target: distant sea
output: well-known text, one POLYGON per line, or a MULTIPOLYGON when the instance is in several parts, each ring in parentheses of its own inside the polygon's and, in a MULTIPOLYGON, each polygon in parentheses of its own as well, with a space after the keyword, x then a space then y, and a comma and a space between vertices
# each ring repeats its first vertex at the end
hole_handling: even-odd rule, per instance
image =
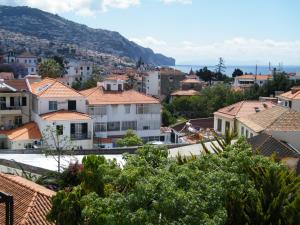
MULTIPOLYGON (((227 67, 226 65, 225 73, 226 75, 231 76, 235 68, 239 68, 240 69, 245 73, 251 73, 255 74, 255 69, 256 71, 255 65, 251 66, 247 65, 228 65, 227 67)), ((172 67, 186 73, 189 73, 192 67, 193 72, 194 71, 204 68, 203 67, 206 65, 177 65, 172 67)), ((294 73, 300 71, 300 65, 298 66, 291 66, 285 65, 287 66, 282 66, 281 69, 287 73, 294 73)), ((257 73, 260 74, 270 74, 269 67, 268 65, 258 65, 257 68, 257 73)), ((215 66, 207 66, 209 70, 215 71, 215 66)))

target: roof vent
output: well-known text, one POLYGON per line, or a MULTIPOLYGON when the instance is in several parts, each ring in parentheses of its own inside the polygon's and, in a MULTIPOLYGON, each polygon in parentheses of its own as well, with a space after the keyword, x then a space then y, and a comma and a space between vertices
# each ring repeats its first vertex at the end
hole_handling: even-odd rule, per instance
POLYGON ((45 84, 47 85, 43 85, 43 86, 38 88, 37 91, 39 92, 43 91, 49 87, 51 85, 49 84, 45 84))
POLYGON ((260 112, 260 111, 259 107, 255 107, 255 112, 260 112))

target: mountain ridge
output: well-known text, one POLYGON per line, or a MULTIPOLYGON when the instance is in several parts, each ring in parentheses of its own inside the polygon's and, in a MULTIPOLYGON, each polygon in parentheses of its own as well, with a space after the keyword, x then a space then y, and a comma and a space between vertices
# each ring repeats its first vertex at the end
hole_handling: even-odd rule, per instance
POLYGON ((175 65, 175 59, 163 55, 159 53, 155 53, 149 48, 145 48, 127 39, 118 32, 97 28, 98 29, 91 28, 86 25, 77 23, 64 18, 56 14, 52 14, 38 9, 25 6, 16 6, 16 7, 0 5, 0 28, 12 32, 19 33, 23 35, 35 37, 39 39, 43 39, 63 44, 74 44, 86 49, 118 56, 123 57, 127 57, 136 62, 141 56, 145 63, 161 66, 162 65, 175 65))

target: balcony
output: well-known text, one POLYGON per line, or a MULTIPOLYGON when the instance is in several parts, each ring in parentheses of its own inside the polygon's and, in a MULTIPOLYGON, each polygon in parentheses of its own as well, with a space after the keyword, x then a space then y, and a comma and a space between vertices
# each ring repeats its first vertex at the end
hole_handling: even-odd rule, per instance
POLYGON ((81 134, 71 134, 71 139, 72 141, 85 140, 90 140, 91 138, 91 134, 83 133, 81 134))
POLYGON ((0 115, 15 115, 22 114, 21 108, 20 106, 16 107, 8 107, 1 105, 0 108, 0 115))

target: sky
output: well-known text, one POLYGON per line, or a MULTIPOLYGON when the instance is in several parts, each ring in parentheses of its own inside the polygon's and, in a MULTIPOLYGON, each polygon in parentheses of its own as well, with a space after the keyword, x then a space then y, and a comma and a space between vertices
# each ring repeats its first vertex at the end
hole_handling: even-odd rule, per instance
POLYGON ((176 64, 198 64, 203 65, 216 64, 219 57, 223 57, 227 65, 267 65, 269 61, 275 64, 281 63, 285 65, 300 65, 300 0, 295 0, 0 0, 0 4, 7 5, 26 5, 54 13, 73 21, 85 24, 91 27, 117 31, 127 38, 145 47, 151 47, 154 51, 176 58, 176 64))

